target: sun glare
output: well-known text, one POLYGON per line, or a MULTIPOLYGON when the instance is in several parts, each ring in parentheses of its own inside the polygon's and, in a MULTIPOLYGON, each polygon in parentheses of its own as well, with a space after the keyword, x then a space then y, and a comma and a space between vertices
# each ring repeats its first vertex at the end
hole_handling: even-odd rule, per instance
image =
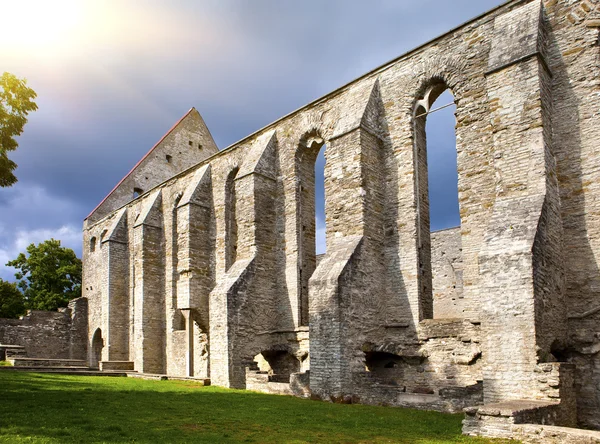
POLYGON ((52 55, 67 50, 77 39, 78 32, 84 28, 85 13, 84 8, 85 2, 81 0, 0 0, 0 8, 3 16, 0 27, 0 49, 32 56, 52 55))

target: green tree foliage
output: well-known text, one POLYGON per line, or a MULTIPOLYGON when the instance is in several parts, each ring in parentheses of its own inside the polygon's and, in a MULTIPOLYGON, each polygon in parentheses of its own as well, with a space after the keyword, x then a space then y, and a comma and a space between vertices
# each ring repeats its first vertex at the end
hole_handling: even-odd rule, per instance
POLYGON ((82 262, 71 249, 62 247, 59 240, 49 239, 37 245, 32 243, 26 249, 27 255, 20 253, 16 259, 5 264, 19 270, 15 275, 18 280, 17 286, 22 292, 25 298, 25 305, 26 309, 45 310, 55 310, 60 307, 65 307, 71 299, 81 296, 82 262))
POLYGON ((17 182, 17 177, 13 174, 13 170, 17 167, 16 163, 8 158, 8 151, 14 151, 18 146, 15 137, 20 135, 23 131, 23 127, 27 122, 27 116, 29 112, 37 110, 37 105, 33 100, 37 96, 34 90, 26 86, 26 80, 17 78, 16 76, 5 71, 0 78, 0 187, 8 187, 17 182))
POLYGON ((16 284, 0 279, 0 318, 16 318, 25 313, 24 298, 22 293, 17 288, 16 284))

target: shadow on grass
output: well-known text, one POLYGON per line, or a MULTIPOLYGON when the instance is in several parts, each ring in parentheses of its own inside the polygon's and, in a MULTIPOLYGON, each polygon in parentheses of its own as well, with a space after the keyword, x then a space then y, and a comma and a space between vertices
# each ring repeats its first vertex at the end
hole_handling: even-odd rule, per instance
POLYGON ((153 442, 258 442, 262 443, 355 442, 441 443, 446 442, 492 442, 460 436, 462 415, 447 415, 433 412, 357 405, 337 405, 283 396, 199 386, 192 383, 179 381, 149 381, 127 378, 89 377, 2 372, 0 376, 0 442, 153 442))

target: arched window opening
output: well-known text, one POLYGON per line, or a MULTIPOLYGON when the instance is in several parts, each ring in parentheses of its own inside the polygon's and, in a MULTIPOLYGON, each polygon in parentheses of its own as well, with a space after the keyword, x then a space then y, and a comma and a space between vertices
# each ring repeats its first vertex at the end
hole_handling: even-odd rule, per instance
POLYGON ((144 191, 140 188, 136 187, 133 190, 133 197, 134 199, 140 196, 143 192, 144 191))
POLYGON ((225 221, 226 225, 225 248, 225 267, 227 271, 235 262, 237 257, 238 228, 237 226, 236 205, 236 200, 235 179, 240 168, 236 167, 229 174, 226 181, 225 190, 225 221))
POLYGON ((92 237, 90 240, 90 243, 89 248, 90 252, 94 252, 96 248, 96 237, 92 237))
POLYGON ((318 263, 318 257, 326 253, 326 235, 325 226, 326 224, 325 213, 325 146, 324 144, 320 150, 315 163, 315 222, 316 226, 315 239, 315 249, 318 263))
MULTIPOLYGON (((179 260, 178 227, 178 206, 184 193, 178 192, 175 196, 172 209, 171 242, 171 255, 173 275, 172 284, 172 296, 171 303, 173 308, 183 308, 178 306, 178 294, 177 287, 179 283, 180 274, 178 269, 179 265, 178 260, 179 260)), ((184 316, 180 310, 172 310, 172 329, 180 331, 185 329, 185 320, 184 316)))
POLYGON ((308 325, 308 283, 317 265, 317 255, 324 254, 326 249, 325 236, 325 189, 324 185, 325 149, 324 140, 315 132, 311 132, 304 137, 298 150, 296 160, 298 183, 298 217, 299 239, 299 267, 298 271, 300 287, 299 294, 299 325, 308 325))
POLYGON ((460 221, 458 197, 458 183, 455 120, 455 107, 453 94, 447 89, 433 104, 433 111, 439 106, 451 105, 427 115, 426 117, 428 183, 430 222, 430 230, 433 232, 460 226, 460 221))
POLYGON ((462 299, 462 254, 459 213, 455 105, 454 97, 443 82, 429 87, 417 104, 415 110, 415 141, 416 179, 418 202, 418 230, 420 297, 420 319, 435 318, 449 318, 460 317, 460 299, 462 299))

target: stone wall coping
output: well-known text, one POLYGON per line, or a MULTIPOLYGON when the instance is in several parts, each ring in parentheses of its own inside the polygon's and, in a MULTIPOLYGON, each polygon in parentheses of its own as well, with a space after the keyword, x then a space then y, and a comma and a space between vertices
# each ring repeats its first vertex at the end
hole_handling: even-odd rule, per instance
POLYGON ((519 424, 512 426, 511 431, 515 433, 514 438, 522 440, 526 443, 541 442, 567 442, 584 444, 600 443, 600 431, 548 425, 532 424, 519 424), (548 441, 553 438, 557 438, 561 441, 548 441), (521 432, 526 436, 520 436, 521 432))
POLYGON ((24 361, 43 362, 41 361, 48 362, 60 362, 81 363, 85 363, 85 360, 73 359, 48 358, 38 358, 25 357, 21 358, 15 358, 15 360, 24 361))
POLYGON ((263 331, 256 333, 257 335, 276 334, 298 333, 299 332, 309 332, 309 327, 307 326, 302 326, 292 329, 287 329, 273 330, 263 331))
POLYGON ((127 361, 111 360, 109 361, 101 361, 99 362, 106 363, 119 364, 135 362, 133 361, 127 361))
POLYGON ((524 412, 558 406, 559 402, 554 402, 539 400, 512 400, 502 402, 483 405, 483 406, 468 407, 463 411, 468 415, 475 415, 476 413, 487 416, 496 416, 511 417, 524 412))
POLYGON ((440 325, 461 324, 467 322, 474 325, 479 324, 474 322, 460 318, 441 318, 439 319, 425 319, 420 321, 420 325, 434 325, 438 326, 440 325))

